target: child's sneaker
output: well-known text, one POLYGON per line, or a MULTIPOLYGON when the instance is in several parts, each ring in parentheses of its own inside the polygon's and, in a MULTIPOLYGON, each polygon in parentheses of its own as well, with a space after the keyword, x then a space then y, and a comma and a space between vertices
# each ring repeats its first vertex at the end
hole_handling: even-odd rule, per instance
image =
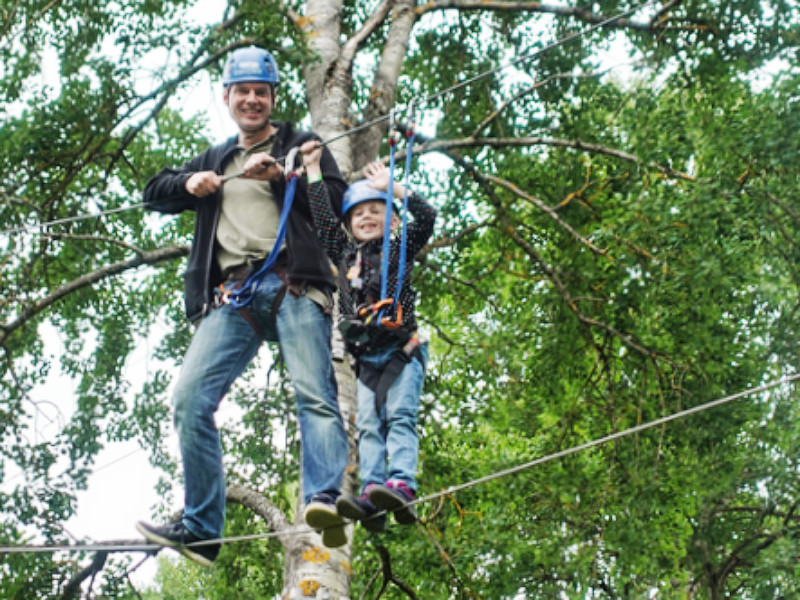
POLYGON ((312 497, 305 510, 305 520, 308 526, 321 532, 322 542, 326 547, 333 548, 345 545, 347 541, 344 518, 336 511, 335 500, 333 494, 319 493, 312 497))
POLYGON ((339 515, 345 518, 360 521, 363 527, 369 531, 374 532, 384 532, 387 528, 387 518, 386 513, 379 510, 369 499, 368 495, 365 493, 358 498, 344 495, 338 497, 336 501, 336 508, 339 515))
POLYGON ((384 485, 378 484, 371 486, 368 493, 370 501, 377 507, 384 510, 394 512, 395 519, 398 524, 405 525, 410 525, 417 521, 417 515, 413 507, 407 504, 413 501, 415 496, 413 492, 404 481, 390 480, 384 485))

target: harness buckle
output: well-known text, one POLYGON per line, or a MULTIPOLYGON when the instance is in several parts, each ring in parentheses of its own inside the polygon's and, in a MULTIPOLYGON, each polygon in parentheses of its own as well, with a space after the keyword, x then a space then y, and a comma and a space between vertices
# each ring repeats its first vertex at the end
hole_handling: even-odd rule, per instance
MULTIPOLYGON (((396 304, 393 298, 385 298, 370 305, 364 305, 359 308, 357 312, 358 316, 362 319, 365 325, 370 325, 376 320, 384 309, 390 309, 396 304)), ((388 316, 380 317, 379 324, 384 327, 390 330, 395 330, 403 326, 402 306, 397 302, 396 309, 392 311, 393 316, 388 316)))
POLYGON ((215 303, 218 307, 224 304, 231 304, 231 291, 225 288, 224 283, 220 283, 218 287, 215 291, 215 303))
POLYGON ((390 330, 394 330, 398 329, 403 326, 402 306, 397 302, 396 309, 394 312, 394 320, 390 317, 383 317, 380 321, 381 325, 385 327, 390 330))

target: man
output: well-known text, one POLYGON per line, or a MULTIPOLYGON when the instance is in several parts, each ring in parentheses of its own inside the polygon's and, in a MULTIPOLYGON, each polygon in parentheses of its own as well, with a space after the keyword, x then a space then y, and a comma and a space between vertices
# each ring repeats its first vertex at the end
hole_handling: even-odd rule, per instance
MULTIPOLYGON (((180 523, 161 527, 139 522, 137 528, 149 542, 173 548, 204 566, 211 566, 219 551, 219 542, 196 543, 221 538, 225 519, 225 484, 219 435, 213 417, 224 395, 257 353, 262 340, 278 342, 295 389, 302 444, 302 483, 308 524, 323 531, 323 542, 331 547, 346 543, 343 520, 336 514, 335 505, 347 460, 348 446, 337 401, 337 389, 331 359, 331 306, 335 283, 321 243, 316 236, 309 211, 306 181, 299 181, 283 229, 279 224, 287 186, 280 160, 293 149, 316 136, 294 130, 291 124, 271 121, 280 76, 273 55, 259 47, 234 50, 223 73, 223 99, 239 129, 237 136, 209 149, 177 169, 164 169, 148 182, 143 194, 146 206, 155 211, 172 214, 192 209, 196 214, 194 237, 185 278, 185 302, 188 319, 198 324, 173 395, 174 419, 180 442, 185 481, 185 506, 180 523)), ((334 210, 339 210, 346 184, 327 148, 322 157, 322 181, 328 190, 334 210)))

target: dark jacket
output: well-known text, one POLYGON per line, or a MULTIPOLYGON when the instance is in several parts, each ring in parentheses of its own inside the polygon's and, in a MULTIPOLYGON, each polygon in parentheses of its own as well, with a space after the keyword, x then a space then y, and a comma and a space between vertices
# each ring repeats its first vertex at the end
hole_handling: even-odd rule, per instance
MULTIPOLYGON (((221 144, 210 148, 177 169, 165 168, 146 184, 143 197, 146 208, 163 213, 176 214, 189 209, 196 212, 194 237, 187 267, 184 277, 186 314, 191 322, 205 315, 211 306, 213 290, 222 282, 222 275, 215 259, 216 232, 222 199, 222 189, 209 197, 199 198, 186 191, 185 183, 193 173, 210 170, 222 175, 236 148, 239 137, 235 136, 221 144)), ((310 212, 307 194, 307 181, 300 177, 287 225, 286 242, 288 251, 287 276, 291 282, 305 282, 325 290, 335 289, 335 280, 324 250, 316 234, 310 212)), ((341 198, 347 186, 329 150, 324 147, 321 162, 323 176, 334 211, 338 214, 341 209, 341 198)), ((273 122, 278 131, 271 153, 275 158, 282 158, 294 147, 298 147, 306 141, 318 138, 312 133, 297 131, 289 123, 273 122)), ((270 181, 273 196, 282 207, 286 180, 270 181)))
MULTIPOLYGON (((351 238, 345 231, 338 216, 331 210, 324 185, 312 184, 309 188, 310 205, 317 232, 330 258, 338 266, 340 317, 345 320, 358 318, 359 307, 372 304, 381 299, 382 275, 382 238, 360 243, 351 238), (351 280, 351 269, 357 262, 359 266, 358 278, 362 285, 356 287, 351 280)), ((433 233, 437 211, 421 196, 413 192, 408 195, 408 209, 414 218, 407 226, 406 251, 406 263, 400 266, 401 239, 398 235, 391 238, 388 261, 387 298, 394 298, 401 268, 403 269, 403 281, 398 300, 402 308, 402 329, 393 331, 383 327, 371 326, 367 328, 368 339, 356 342, 344 335, 348 351, 355 356, 384 349, 398 342, 406 340, 411 333, 417 330, 415 311, 416 292, 410 283, 415 256, 425 245, 433 233)))

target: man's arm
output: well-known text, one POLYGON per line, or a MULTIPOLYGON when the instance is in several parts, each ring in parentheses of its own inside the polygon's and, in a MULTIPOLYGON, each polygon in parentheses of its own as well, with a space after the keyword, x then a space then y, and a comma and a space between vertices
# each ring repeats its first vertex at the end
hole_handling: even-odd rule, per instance
POLYGON ((165 168, 149 180, 145 187, 143 194, 143 199, 147 208, 154 211, 170 214, 176 214, 186 210, 194 210, 199 200, 216 192, 223 183, 222 177, 205 166, 208 151, 177 168, 165 168))

